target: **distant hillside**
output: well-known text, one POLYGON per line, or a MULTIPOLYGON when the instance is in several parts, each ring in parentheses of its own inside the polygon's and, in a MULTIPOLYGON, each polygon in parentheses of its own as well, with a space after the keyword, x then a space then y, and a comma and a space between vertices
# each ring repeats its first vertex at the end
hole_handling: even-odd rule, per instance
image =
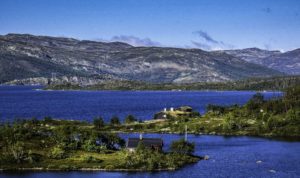
POLYGON ((283 77, 261 78, 255 78, 238 81, 232 82, 227 82, 223 83, 221 82, 217 83, 209 82, 194 83, 184 84, 176 84, 172 83, 166 84, 154 84, 142 82, 134 81, 125 81, 127 80, 119 81, 120 80, 113 81, 109 81, 86 86, 80 86, 76 84, 67 83, 61 84, 53 84, 48 86, 47 89, 63 90, 255 90, 259 91, 268 90, 283 90, 287 88, 292 87, 300 86, 300 76, 285 76, 283 77))
POLYGON ((250 62, 258 64, 289 74, 295 75, 299 75, 300 73, 300 49, 295 50, 282 53, 278 51, 271 51, 263 50, 256 48, 247 48, 249 49, 233 50, 229 50, 223 51, 229 54, 238 57, 248 62, 250 62))
POLYGON ((263 62, 262 62, 264 58, 279 54, 281 54, 281 52, 279 51, 272 51, 264 50, 257 48, 247 48, 245 49, 227 50, 223 51, 226 52, 228 54, 238 57, 248 62, 259 64, 263 64, 263 62))
POLYGON ((266 58, 262 60, 262 65, 267 66, 276 70, 284 72, 290 74, 294 74, 299 75, 300 73, 300 49, 296 49, 296 50, 291 51, 276 55, 273 55, 266 58))
MULTIPOLYGON (((66 38, 15 34, 9 34, 4 36, 0 36, 0 83, 15 80, 15 84, 21 81, 30 81, 34 83, 35 78, 50 78, 54 72, 58 78, 69 77, 87 78, 91 82, 96 74, 105 80, 135 80, 158 83, 182 83, 205 82, 220 82, 238 80, 253 77, 282 75, 283 74, 275 70, 241 60, 240 58, 221 52, 208 52, 198 49, 163 48, 161 47, 134 47, 124 43, 116 42, 108 43, 82 40, 82 41, 70 38, 66 38)), ((85 80, 79 80, 84 82, 85 80)))

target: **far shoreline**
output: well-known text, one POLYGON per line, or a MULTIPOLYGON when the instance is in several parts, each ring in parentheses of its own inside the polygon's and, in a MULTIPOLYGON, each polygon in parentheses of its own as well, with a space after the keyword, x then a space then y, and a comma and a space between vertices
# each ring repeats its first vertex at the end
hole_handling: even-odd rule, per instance
POLYGON ((68 91, 83 92, 81 91, 94 92, 108 91, 117 92, 249 92, 266 93, 270 92, 275 93, 283 93, 283 91, 279 90, 245 90, 231 89, 233 90, 225 89, 205 89, 193 90, 195 89, 190 90, 186 89, 187 90, 176 90, 178 89, 172 90, 168 89, 148 90, 147 89, 143 90, 127 89, 129 90, 115 89, 46 89, 47 86, 43 85, 18 85, 16 84, 12 85, 0 84, 0 87, 41 87, 39 88, 33 89, 31 90, 40 91, 68 91))
POLYGON ((288 88, 297 86, 300 82, 300 75, 284 75, 282 76, 256 77, 248 78, 243 78, 235 80, 221 81, 196 81, 184 83, 177 83, 173 81, 165 82, 155 82, 135 80, 123 79, 125 80, 107 80, 100 82, 94 82, 90 83, 82 82, 77 82, 66 80, 62 77, 55 79, 49 78, 45 78, 42 82, 38 80, 40 77, 33 78, 17 79, 12 81, 8 81, 0 83, 0 86, 33 86, 39 87, 39 86, 45 90, 49 89, 56 90, 60 90, 81 91, 85 90, 92 91, 107 91, 105 90, 114 91, 248 91, 265 92, 284 91, 288 88))

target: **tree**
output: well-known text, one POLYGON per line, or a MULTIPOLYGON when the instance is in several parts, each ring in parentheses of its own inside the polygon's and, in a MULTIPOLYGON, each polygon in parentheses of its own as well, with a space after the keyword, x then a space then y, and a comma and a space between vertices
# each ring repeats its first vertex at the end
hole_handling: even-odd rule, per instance
POLYGON ((136 149, 137 153, 144 153, 146 148, 143 142, 144 141, 139 141, 136 149))
POLYGON ((100 147, 96 145, 96 140, 94 139, 88 139, 90 140, 86 140, 82 146, 82 147, 85 151, 92 152, 96 152, 100 151, 100 147))
POLYGON ((94 126, 96 129, 100 129, 105 126, 105 125, 104 121, 102 117, 97 117, 99 118, 94 118, 93 122, 94 126))
POLYGON ((108 133, 104 135, 102 135, 101 141, 106 145, 107 149, 117 149, 124 146, 125 145, 125 141, 116 134, 112 133, 108 133))
POLYGON ((25 147, 23 142, 19 142, 20 141, 16 142, 17 143, 11 145, 10 148, 11 154, 12 152, 13 157, 17 163, 21 163, 26 157, 25 155, 27 154, 25 150, 25 147))
POLYGON ((179 139, 181 140, 174 141, 172 142, 171 147, 171 151, 174 153, 182 154, 186 155, 190 155, 193 154, 193 153, 195 149, 195 144, 193 143, 188 142, 183 139, 179 139))
POLYGON ((118 117, 117 116, 113 116, 110 121, 111 125, 120 125, 120 121, 118 117))
POLYGON ((44 118, 44 122, 49 124, 49 123, 53 122, 53 121, 52 117, 48 116, 47 116, 45 117, 44 118))
POLYGON ((128 124, 138 121, 137 120, 133 115, 128 115, 125 119, 125 123, 128 124))
POLYGON ((254 111, 261 108, 264 102, 264 96, 260 93, 256 93, 248 102, 246 105, 248 109, 250 112, 253 111, 254 111))
POLYGON ((284 102, 287 108, 285 109, 297 107, 299 108, 300 104, 300 86, 295 86, 297 87, 292 87, 287 89, 284 97, 284 102))
POLYGON ((64 147, 67 147, 75 141, 76 141, 76 136, 78 135, 75 127, 73 126, 65 125, 61 125, 53 130, 53 137, 51 137, 56 143, 64 147))
POLYGON ((226 107, 224 106, 215 105, 211 104, 208 104, 206 108, 206 109, 208 112, 212 112, 217 114, 220 115, 218 114, 223 114, 225 111, 226 107))

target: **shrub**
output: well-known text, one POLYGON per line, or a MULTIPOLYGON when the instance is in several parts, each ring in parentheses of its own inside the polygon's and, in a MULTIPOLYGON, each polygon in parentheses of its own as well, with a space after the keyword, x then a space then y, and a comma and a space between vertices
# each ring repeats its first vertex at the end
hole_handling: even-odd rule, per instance
POLYGON ((263 103, 264 103, 264 97, 261 93, 257 93, 247 102, 246 106, 249 112, 252 112, 256 110, 261 108, 263 103))
POLYGON ((115 167, 112 165, 107 165, 106 164, 105 169, 110 170, 114 169, 115 167))
POLYGON ((82 146, 82 147, 85 151, 92 152, 98 152, 100 151, 100 147, 96 145, 96 140, 92 139, 88 139, 90 140, 86 140, 82 146))
POLYGON ((96 129, 100 129, 105 126, 105 125, 104 121, 102 117, 98 117, 100 118, 95 118, 93 121, 94 126, 96 129))
POLYGON ((64 149, 61 148, 57 146, 53 148, 52 149, 49 154, 49 158, 58 159, 63 159, 67 157, 67 155, 64 149))
POLYGON ((171 145, 171 151, 174 153, 182 154, 186 155, 190 155, 193 154, 193 153, 195 149, 195 144, 193 143, 188 142, 183 139, 181 139, 177 141, 173 141, 171 145))
POLYGON ((20 141, 16 142, 17 143, 11 145, 10 148, 10 150, 13 156, 14 160, 18 163, 19 163, 23 162, 26 158, 27 153, 25 149, 24 143, 23 142, 19 142, 20 141))
POLYGON ((99 159, 92 156, 86 156, 85 158, 84 156, 84 161, 88 163, 99 163, 103 161, 99 159))
POLYGON ((60 164, 58 168, 61 170, 71 170, 73 168, 71 166, 62 164, 61 166, 60 164))
POLYGON ((125 123, 128 124, 138 121, 137 120, 133 115, 128 115, 125 119, 125 123))
POLYGON ((117 116, 113 116, 111 119, 110 123, 112 124, 110 125, 120 125, 120 121, 118 117, 117 116))

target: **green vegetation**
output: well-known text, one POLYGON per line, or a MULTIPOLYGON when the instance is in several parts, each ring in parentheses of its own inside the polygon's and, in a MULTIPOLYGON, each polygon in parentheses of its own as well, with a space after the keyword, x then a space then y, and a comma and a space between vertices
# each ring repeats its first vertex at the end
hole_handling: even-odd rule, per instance
POLYGON ((263 98, 263 95, 259 94, 254 95, 252 99, 250 99, 246 105, 242 106, 235 105, 229 106, 224 106, 208 105, 206 114, 202 116, 196 114, 191 114, 192 112, 185 112, 176 110, 172 112, 169 111, 165 112, 167 116, 166 119, 155 119, 137 123, 126 124, 115 127, 106 127, 102 129, 108 131, 131 132, 146 132, 169 133, 183 133, 187 124, 189 133, 200 134, 240 135, 270 136, 300 137, 300 86, 287 89, 283 98, 274 98, 268 101, 263 98))
POLYGON ((138 121, 137 120, 133 115, 128 115, 125 119, 125 124, 130 124, 138 121))
POLYGON ((283 90, 290 87, 300 86, 300 76, 279 76, 281 77, 261 78, 255 78, 237 81, 229 82, 222 83, 222 82, 215 83, 211 82, 209 83, 204 82, 198 83, 186 83, 182 84, 166 83, 162 83, 158 84, 154 83, 149 83, 138 81, 129 81, 123 80, 119 81, 119 80, 108 81, 104 83, 93 85, 84 86, 74 85, 69 83, 56 85, 49 85, 44 89, 63 90, 209 90, 254 90, 258 91, 263 90, 283 90))
POLYGON ((106 124, 101 117, 94 119, 93 124, 77 121, 57 120, 47 117, 43 120, 38 120, 34 118, 29 120, 17 120, 12 123, 4 123, 0 124, 0 169, 39 168, 53 170, 70 170, 87 169, 120 170, 155 170, 176 169, 186 164, 198 161, 199 158, 191 155, 194 151, 194 144, 180 140, 172 143, 170 153, 165 153, 149 149, 140 144, 135 152, 129 152, 124 149, 125 142, 115 133, 120 132, 147 132, 170 133, 184 133, 186 125, 189 133, 202 134, 239 135, 272 136, 300 137, 300 86, 288 88, 282 98, 274 98, 270 100, 265 100, 262 94, 257 93, 243 106, 234 105, 230 106, 224 106, 208 105, 206 114, 201 116, 189 107, 182 107, 178 108, 173 111, 166 111, 168 116, 164 119, 156 119, 140 122, 132 115, 127 116, 124 124, 121 124, 118 117, 113 117, 108 125, 106 124))
MULTIPOLYGON (((176 169, 186 164, 197 162, 200 158, 194 156, 191 154, 195 151, 190 149, 189 148, 189 152, 177 152, 176 147, 174 150, 172 147, 171 153, 164 153, 160 151, 151 149, 146 147, 143 143, 144 142, 139 142, 138 146, 135 152, 128 153, 125 159, 126 161, 126 166, 129 168, 133 168, 143 170, 159 170, 167 168, 170 170, 172 169, 176 169)), ((194 144, 188 142, 184 142, 185 145, 192 145, 194 144)), ((176 144, 177 146, 177 144, 176 140, 171 144, 176 144)))
POLYGON ((94 118, 94 119, 93 123, 95 128, 98 129, 100 129, 105 126, 105 124, 103 118, 99 117, 100 118, 94 118))
POLYGON ((233 106, 222 109, 217 112, 209 111, 208 115, 218 118, 222 119, 220 127, 221 132, 226 133, 245 133, 253 135, 264 135, 287 136, 300 136, 300 87, 298 86, 287 90, 283 98, 278 99, 273 99, 269 101, 264 100, 263 95, 259 94, 254 95, 252 99, 243 107, 233 106))
POLYGON ((113 116, 110 121, 110 123, 112 126, 116 126, 121 124, 119 118, 117 116, 113 116))
POLYGON ((185 139, 181 139, 177 141, 175 141, 171 144, 171 148, 172 152, 180 154, 189 155, 193 154, 195 147, 196 146, 192 143, 190 143, 184 140, 185 139))
MULTIPOLYGON (((12 123, 4 123, 0 125, 0 169, 9 170, 35 169, 54 170, 114 170, 131 171, 144 170, 148 171, 176 169, 189 163, 197 162, 199 158, 194 156, 180 153, 167 153, 155 151, 147 148, 140 147, 137 152, 128 152, 125 148, 125 141, 119 137, 116 133, 100 131, 108 127, 116 127, 117 120, 115 116, 113 125, 104 123, 102 117, 95 118, 93 124, 78 121, 56 120, 47 117, 43 120, 32 119, 28 120, 17 120, 12 123)), ((129 117, 132 121, 132 116, 129 117)))

